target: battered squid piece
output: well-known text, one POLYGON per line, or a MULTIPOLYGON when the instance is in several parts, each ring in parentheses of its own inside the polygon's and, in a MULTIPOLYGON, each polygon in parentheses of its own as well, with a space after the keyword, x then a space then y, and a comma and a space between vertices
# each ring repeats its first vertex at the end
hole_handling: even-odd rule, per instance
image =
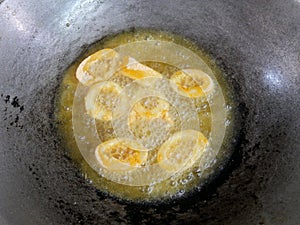
POLYGON ((186 69, 178 71, 172 75, 170 79, 172 87, 180 94, 187 97, 192 98, 203 97, 211 93, 213 93, 212 92, 214 88, 214 84, 212 80, 209 75, 200 70, 192 69, 186 69))
POLYGON ((121 69, 121 74, 134 80, 138 79, 142 79, 148 77, 157 77, 161 78, 163 77, 161 74, 147 66, 144 65, 138 62, 138 61, 131 57, 125 57, 125 59, 127 62, 125 66, 121 69))
POLYGON ((205 149, 208 144, 208 140, 206 138, 201 132, 193 130, 185 130, 176 133, 171 137, 162 145, 158 151, 157 160, 161 168, 168 171, 172 172, 176 172, 187 169, 193 165, 195 161, 197 161, 201 156, 205 149))
POLYGON ((122 90, 122 88, 117 84, 111 81, 105 81, 103 82, 97 83, 91 86, 85 98, 85 107, 88 114, 93 118, 104 121, 108 121, 112 120, 112 111, 115 106, 116 101, 118 97, 122 90))
POLYGON ((100 144, 96 149, 95 154, 96 158, 100 165, 110 171, 127 171, 136 169, 141 166, 145 163, 147 159, 148 153, 144 147, 132 140, 115 138, 100 144))
POLYGON ((131 131, 136 138, 146 147, 152 149, 157 147, 163 143, 170 135, 175 129, 174 125, 174 118, 170 114, 170 105, 168 102, 156 97, 147 97, 138 102, 133 106, 129 115, 128 121, 131 131))
POLYGON ((81 62, 76 71, 76 77, 82 84, 87 86, 92 84, 96 82, 108 80, 112 76, 117 72, 117 70, 125 65, 126 61, 122 56, 112 49, 103 49, 89 56, 81 62))
POLYGON ((171 123, 173 123, 173 122, 169 115, 170 105, 169 103, 159 98, 155 97, 148 97, 138 102, 133 106, 131 115, 130 116, 129 120, 132 121, 138 118, 150 118, 148 119, 157 118, 162 118, 171 123))

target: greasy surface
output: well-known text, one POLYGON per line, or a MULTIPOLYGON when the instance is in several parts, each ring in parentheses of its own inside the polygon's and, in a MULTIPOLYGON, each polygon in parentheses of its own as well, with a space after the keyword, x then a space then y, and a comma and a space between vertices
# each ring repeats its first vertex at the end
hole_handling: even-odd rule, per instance
MULTIPOLYGON (((228 156, 233 152, 231 148, 224 147, 220 149, 218 154, 219 162, 204 172, 195 167, 193 174, 189 171, 176 178, 175 176, 156 185, 140 187, 133 187, 121 185, 99 176, 88 164, 83 158, 77 146, 72 129, 72 112, 74 112, 73 101, 74 95, 78 82, 75 77, 76 69, 83 58, 101 49, 108 48, 114 48, 125 43, 148 39, 163 40, 176 43, 190 49, 198 54, 202 59, 207 61, 208 64, 212 64, 208 57, 189 41, 177 35, 165 32, 146 29, 136 29, 129 32, 122 32, 118 34, 110 36, 90 46, 88 50, 73 63, 63 74, 63 79, 57 94, 57 100, 55 114, 58 132, 62 139, 62 143, 65 147, 66 154, 75 161, 85 178, 89 180, 97 188, 101 191, 123 199, 149 201, 163 201, 171 197, 175 198, 185 195, 193 189, 199 188, 204 182, 208 174, 214 174, 215 168, 219 166, 218 164, 226 163, 228 156)), ((115 137, 114 135, 113 128, 109 122, 105 122, 97 121, 98 132, 103 140, 108 140, 115 137)), ((156 71, 169 77, 179 69, 166 64, 155 63, 146 62, 146 65, 152 68, 156 71)), ((198 116, 204 120, 201 124, 201 130, 206 137, 209 136, 211 123, 210 116, 210 107, 205 107, 198 116)), ((228 97, 226 101, 227 106, 222 106, 227 108, 229 105, 233 105, 232 99, 229 98, 231 92, 224 82, 220 84, 223 89, 223 94, 228 97)), ((227 119, 231 122, 229 127, 227 126, 228 134, 225 140, 231 139, 230 135, 234 135, 232 131, 233 124, 231 110, 227 110, 227 119)), ((214 71, 215 75, 220 78, 221 74, 219 74, 215 65, 210 66, 214 71)), ((198 100, 195 104, 203 104, 208 106, 207 102, 202 103, 198 100)), ((121 82, 119 77, 115 82, 121 82)))
POLYGON ((125 1, 85 0, 57 2, 53 1, 20 1, 6 0, 0 4, 0 113, 1 117, 0 132, 0 214, 8 224, 123 224, 143 223, 194 224, 299 224, 300 190, 299 155, 299 112, 300 4, 298 0, 278 1, 256 0, 245 2, 235 0, 195 1, 125 1), (55 92, 61 80, 62 73, 88 45, 106 35, 130 27, 151 27, 176 32, 193 40, 213 57, 218 65, 224 70, 226 78, 234 88, 239 106, 236 111, 242 118, 241 136, 237 141, 238 150, 241 154, 241 161, 237 160, 233 162, 236 168, 228 177, 221 177, 217 192, 204 201, 200 201, 196 194, 188 203, 183 201, 166 207, 158 206, 136 206, 119 202, 101 195, 87 183, 69 159, 65 156, 57 139, 53 116, 55 92))

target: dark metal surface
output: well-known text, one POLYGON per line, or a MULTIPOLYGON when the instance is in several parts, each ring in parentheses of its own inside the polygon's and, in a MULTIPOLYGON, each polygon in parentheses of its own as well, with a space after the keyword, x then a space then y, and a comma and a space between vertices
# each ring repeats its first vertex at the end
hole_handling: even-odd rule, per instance
POLYGON ((300 179, 299 110, 300 36, 300 4, 299 0, 275 1, 260 0, 246 1, 231 0, 227 1, 132 1, 81 0, 71 1, 28 1, 6 0, 0 4, 0 111, 1 118, 0 131, 0 222, 14 225, 23 224, 187 224, 282 224, 295 225, 300 223, 300 179), (238 98, 236 111, 242 118, 241 141, 237 150, 242 157, 238 165, 207 200, 203 200, 172 204, 168 206, 141 206, 122 203, 102 195, 86 182, 78 170, 64 153, 56 135, 53 112, 55 94, 61 80, 62 73, 82 51, 86 46, 108 35, 131 27, 143 27, 160 29, 177 33, 190 38, 207 51, 224 71, 225 77, 233 87, 238 98))

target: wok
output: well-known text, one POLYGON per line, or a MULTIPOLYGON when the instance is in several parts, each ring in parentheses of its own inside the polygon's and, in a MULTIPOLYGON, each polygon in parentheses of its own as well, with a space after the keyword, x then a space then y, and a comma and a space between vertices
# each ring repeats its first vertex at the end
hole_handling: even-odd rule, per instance
POLYGON ((24 224, 212 224, 282 224, 295 225, 300 223, 300 213, 299 119, 300 28, 300 2, 296 0, 256 0, 246 1, 230 0, 196 1, 192 0, 160 1, 146 1, 130 0, 126 1, 84 0, 67 1, 5 0, 0 4, 0 113, 1 117, 0 134, 0 224, 24 224), (221 69, 224 77, 232 89, 236 100, 234 111, 238 118, 236 126, 238 135, 234 143, 234 153, 218 177, 209 183, 204 190, 179 200, 158 204, 138 204, 121 201, 103 194, 86 181, 79 170, 65 152, 56 131, 54 114, 55 106, 54 101, 64 71, 90 44, 108 35, 134 27, 151 28, 173 32, 189 38, 207 52, 221 69))

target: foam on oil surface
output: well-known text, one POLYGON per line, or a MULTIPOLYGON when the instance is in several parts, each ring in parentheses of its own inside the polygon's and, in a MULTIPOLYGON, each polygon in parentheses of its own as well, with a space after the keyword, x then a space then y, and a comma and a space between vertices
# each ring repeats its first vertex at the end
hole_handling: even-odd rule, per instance
MULTIPOLYGON (((160 198, 177 197, 182 195, 186 192, 198 186, 205 178, 205 170, 211 170, 215 160, 215 153, 211 150, 213 146, 206 150, 206 156, 201 161, 192 168, 180 174, 175 174, 160 182, 152 182, 143 186, 129 186, 113 182, 101 177, 90 168, 82 158, 72 138, 70 119, 70 112, 72 109, 72 99, 77 82, 74 78, 74 71, 76 67, 76 62, 67 72, 64 81, 69 88, 62 92, 61 105, 61 110, 58 111, 58 118, 67 118, 64 123, 61 130, 64 136, 71 141, 67 142, 70 150, 70 154, 74 160, 78 162, 86 177, 98 188, 103 191, 122 198, 130 199, 151 200, 160 198)), ((220 126, 221 123, 225 130, 225 124, 229 124, 228 120, 222 122, 217 113, 213 118, 211 106, 215 112, 225 112, 226 106, 225 102, 220 105, 220 101, 213 99, 209 100, 203 99, 191 99, 195 108, 195 112, 199 121, 198 128, 205 136, 209 137, 212 133, 213 126, 212 125, 213 121, 217 121, 220 126)), ((125 43, 129 43, 139 40, 144 40, 146 36, 148 39, 170 41, 187 46, 193 49, 193 44, 189 45, 187 41, 176 37, 172 35, 160 32, 144 31, 137 31, 137 32, 121 34, 97 44, 86 54, 88 55, 104 47, 115 47, 125 43)), ((166 59, 157 59, 157 61, 149 60, 149 58, 144 58, 144 64, 151 67, 164 75, 167 80, 173 72, 178 70, 177 66, 185 68, 191 65, 188 58, 186 62, 179 62, 176 66, 172 65, 174 61, 169 64, 161 61, 166 59)), ((87 119, 86 126, 91 126, 95 127, 96 132, 93 136, 103 141, 108 140, 114 137, 114 126, 109 122, 92 121, 87 119)), ((131 80, 127 78, 114 77, 113 80, 124 88, 131 80)), ((85 135, 79 135, 78 138, 86 143, 90 142, 85 135)), ((200 68, 203 70, 211 70, 206 64, 200 68)), ((179 105, 182 103, 175 98, 175 104, 179 105)), ((222 93, 222 89, 218 89, 215 94, 222 93)), ((156 155, 154 151, 149 154, 149 157, 156 155)), ((215 139, 219 138, 218 134, 214 134, 215 139)), ((177 124, 172 132, 179 128, 177 124)), ((178 54, 179 56, 182 54, 179 50, 178 54)), ((186 114, 186 120, 190 120, 186 114)), ((91 146, 90 151, 95 150, 91 146)), ((129 177, 124 176, 124 180, 129 177)), ((174 110, 175 114, 179 112, 174 110)))

